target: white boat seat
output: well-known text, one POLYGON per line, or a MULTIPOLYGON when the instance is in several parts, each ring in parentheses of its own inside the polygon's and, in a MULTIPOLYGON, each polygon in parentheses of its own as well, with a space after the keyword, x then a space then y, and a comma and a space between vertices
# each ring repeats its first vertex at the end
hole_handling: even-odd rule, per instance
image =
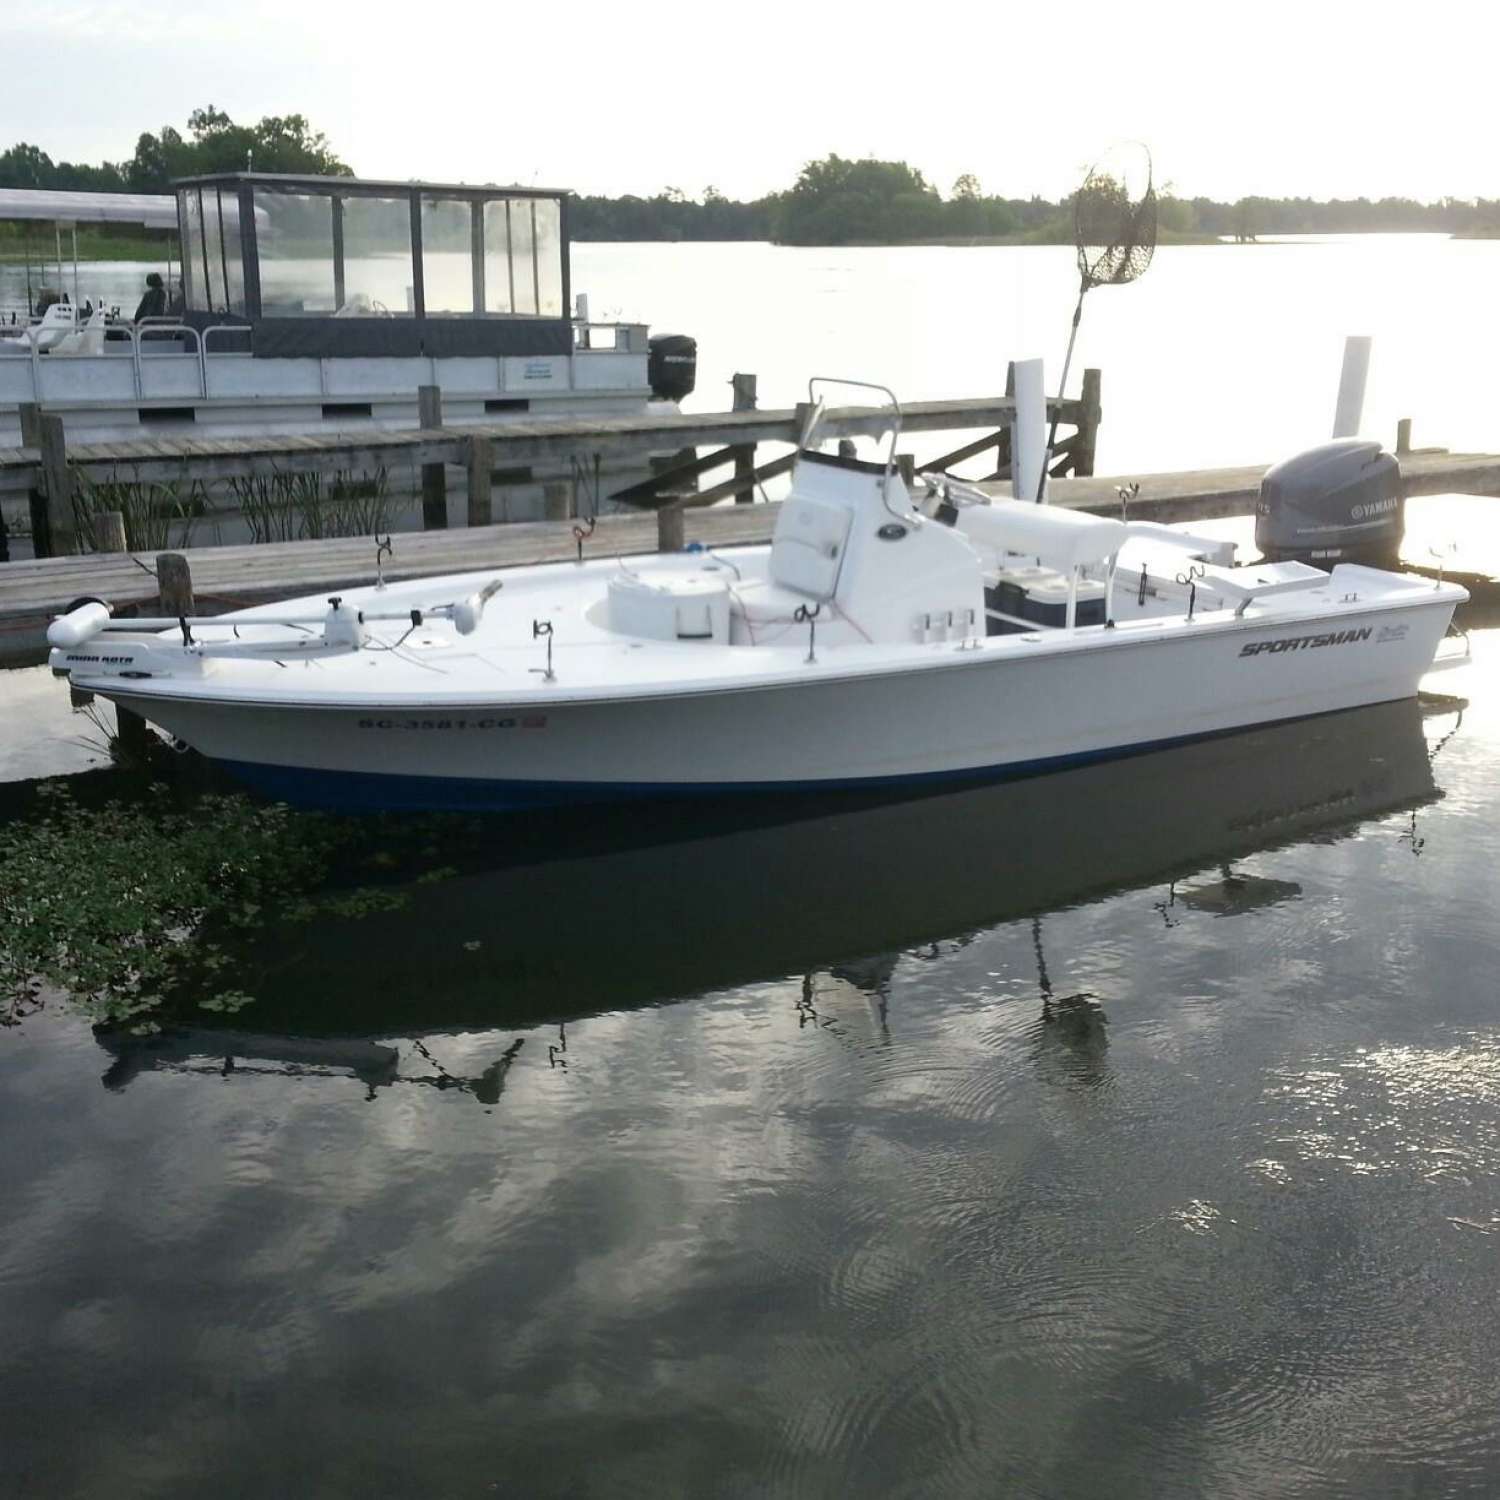
POLYGON ((773 583, 795 591, 803 600, 826 601, 835 595, 853 514, 846 508, 795 494, 784 502, 775 524, 769 561, 769 576, 773 583))
POLYGON ((752 579, 732 588, 730 598, 730 615, 747 621, 752 625, 792 622, 798 608, 809 605, 808 596, 804 593, 787 588, 765 579, 752 579))
POLYGON ((737 645, 774 644, 799 631, 798 639, 804 639, 807 625, 795 617, 799 608, 817 609, 820 628, 826 631, 843 617, 836 605, 829 601, 812 600, 805 594, 779 585, 767 579, 750 579, 733 587, 730 594, 729 617, 730 642, 737 645))
POLYGON ((960 505, 954 525, 961 533, 1002 553, 1037 557, 1042 564, 1065 574, 1077 567, 1098 563, 1119 552, 1128 534, 1124 522, 1049 505, 997 498, 984 505, 960 505))

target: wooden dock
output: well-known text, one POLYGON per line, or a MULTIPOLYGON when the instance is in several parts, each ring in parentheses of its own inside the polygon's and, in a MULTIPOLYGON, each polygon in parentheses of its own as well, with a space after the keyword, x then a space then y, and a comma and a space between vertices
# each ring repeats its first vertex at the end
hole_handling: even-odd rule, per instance
MULTIPOLYGON (((635 458, 692 447, 740 449, 764 443, 796 444, 805 407, 716 413, 518 420, 428 428, 321 433, 303 436, 272 434, 217 439, 181 436, 68 446, 63 457, 68 467, 98 481, 117 477, 145 483, 192 479, 205 481, 276 474, 439 464, 468 467, 470 446, 477 438, 490 444, 496 468, 559 462, 584 452, 610 459, 635 458)), ((946 430, 1007 429, 1014 415, 1013 397, 997 397, 904 403, 901 410, 902 435, 946 430)), ((0 449, 0 492, 24 492, 45 485, 48 455, 40 443, 0 449)), ((874 435, 889 429, 890 412, 881 406, 830 407, 823 427, 828 438, 874 435)), ((1085 409, 1080 400, 1049 400, 1049 417, 1076 425, 1085 409)))
MULTIPOLYGON (((548 484, 545 514, 557 520, 581 511, 580 475, 593 466, 596 509, 600 466, 651 462, 655 474, 608 497, 643 507, 712 503, 724 497, 750 502, 761 485, 789 469, 811 407, 757 410, 754 375, 740 374, 734 380, 735 408, 722 413, 648 413, 583 419, 511 417, 478 424, 444 425, 440 389, 430 385, 417 390, 420 425, 413 429, 373 429, 215 438, 180 435, 68 446, 63 415, 28 405, 20 407, 21 447, 0 448, 0 496, 27 494, 35 557, 80 553, 99 543, 88 505, 76 503, 91 485, 202 487, 314 475, 419 474, 424 531, 448 527, 447 471, 453 465, 466 473, 466 525, 483 528, 494 519, 492 493, 496 477, 530 473, 534 467, 573 477, 548 484), (730 465, 734 477, 703 489, 700 476, 730 465), (755 461, 759 444, 784 445, 786 452, 764 464, 755 461)), ((902 437, 941 431, 982 432, 982 436, 930 460, 939 469, 992 450, 996 478, 1008 473, 1010 432, 1015 413, 1012 373, 1005 396, 912 402, 900 408, 902 437)), ((1079 399, 1050 398, 1046 405, 1055 436, 1053 473, 1091 474, 1100 419, 1100 371, 1087 370, 1079 399)), ((889 407, 864 405, 827 408, 821 428, 827 438, 878 436, 890 429, 889 407)), ((0 562, 9 559, 3 517, 0 513, 0 562)))
MULTIPOLYGON (((1111 477, 1093 476, 1050 480, 1047 493, 1052 503, 1100 514, 1120 515, 1119 487, 1139 483, 1139 496, 1128 504, 1131 518, 1177 523, 1253 515, 1266 465, 1239 467, 1137 474, 1111 477)), ((1452 453, 1438 449, 1398 452, 1405 494, 1410 498, 1448 494, 1500 497, 1500 455, 1452 453)), ((1009 485, 990 484, 982 487, 995 494, 1009 494, 1009 485)))
MULTIPOLYGON (((375 545, 369 537, 189 549, 185 551, 200 612, 207 613, 375 581, 375 545)), ((117 607, 157 600, 156 557, 121 553, 50 558, 0 565, 0 665, 41 659, 46 621, 80 595, 97 594, 117 607)), ((1119 486, 1141 485, 1128 510, 1134 519, 1188 522, 1247 515, 1252 512, 1265 466, 1051 481, 1051 503, 1097 513, 1120 514, 1119 486)), ((383 573, 391 581, 463 571, 574 559, 583 529, 568 520, 397 534, 383 573)), ((1448 493, 1500 496, 1500 455, 1415 452, 1401 458, 1407 491, 1413 498, 1448 493)), ((686 541, 717 547, 768 541, 779 506, 760 503, 680 511, 686 541)), ((643 513, 604 516, 582 540, 585 557, 638 555, 658 549, 659 516, 643 513)))

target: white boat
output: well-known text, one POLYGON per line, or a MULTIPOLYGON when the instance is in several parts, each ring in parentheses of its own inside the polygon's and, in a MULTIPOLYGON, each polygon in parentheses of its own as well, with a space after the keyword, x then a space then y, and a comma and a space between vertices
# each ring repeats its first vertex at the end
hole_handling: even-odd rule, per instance
POLYGON ((78 688, 114 699, 279 799, 337 807, 508 808, 629 798, 926 784, 1024 775, 1265 724, 1414 696, 1467 592, 1453 584, 1347 564, 1325 572, 1296 561, 1228 567, 1223 545, 1163 528, 986 495, 936 476, 916 503, 893 465, 898 416, 883 463, 817 451, 816 407, 770 545, 467 573, 191 620, 115 621, 103 603, 84 603, 51 625, 52 665, 78 688))

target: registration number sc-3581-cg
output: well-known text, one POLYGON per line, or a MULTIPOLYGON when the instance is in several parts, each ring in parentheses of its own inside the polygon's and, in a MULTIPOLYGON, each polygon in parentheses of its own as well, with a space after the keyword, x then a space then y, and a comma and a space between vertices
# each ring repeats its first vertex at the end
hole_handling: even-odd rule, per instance
POLYGON ((356 722, 360 730, 392 731, 483 731, 517 729, 544 729, 547 725, 547 715, 528 714, 515 716, 485 716, 481 717, 449 716, 412 718, 400 717, 362 718, 356 722))

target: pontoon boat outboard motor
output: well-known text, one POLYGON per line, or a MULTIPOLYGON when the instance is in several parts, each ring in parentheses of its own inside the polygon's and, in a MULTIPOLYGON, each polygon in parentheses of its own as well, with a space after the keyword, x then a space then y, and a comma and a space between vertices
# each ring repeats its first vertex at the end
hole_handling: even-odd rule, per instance
POLYGON ((696 380, 697 348, 695 339, 688 335, 662 334, 649 339, 648 380, 653 395, 663 400, 680 401, 694 391, 696 380))
POLYGON ((1355 438, 1329 442, 1294 456, 1270 468, 1263 478, 1256 512, 1255 543, 1269 561, 1299 561, 1330 570, 1340 562, 1395 568, 1404 531, 1404 495, 1399 463, 1376 442, 1355 438))

